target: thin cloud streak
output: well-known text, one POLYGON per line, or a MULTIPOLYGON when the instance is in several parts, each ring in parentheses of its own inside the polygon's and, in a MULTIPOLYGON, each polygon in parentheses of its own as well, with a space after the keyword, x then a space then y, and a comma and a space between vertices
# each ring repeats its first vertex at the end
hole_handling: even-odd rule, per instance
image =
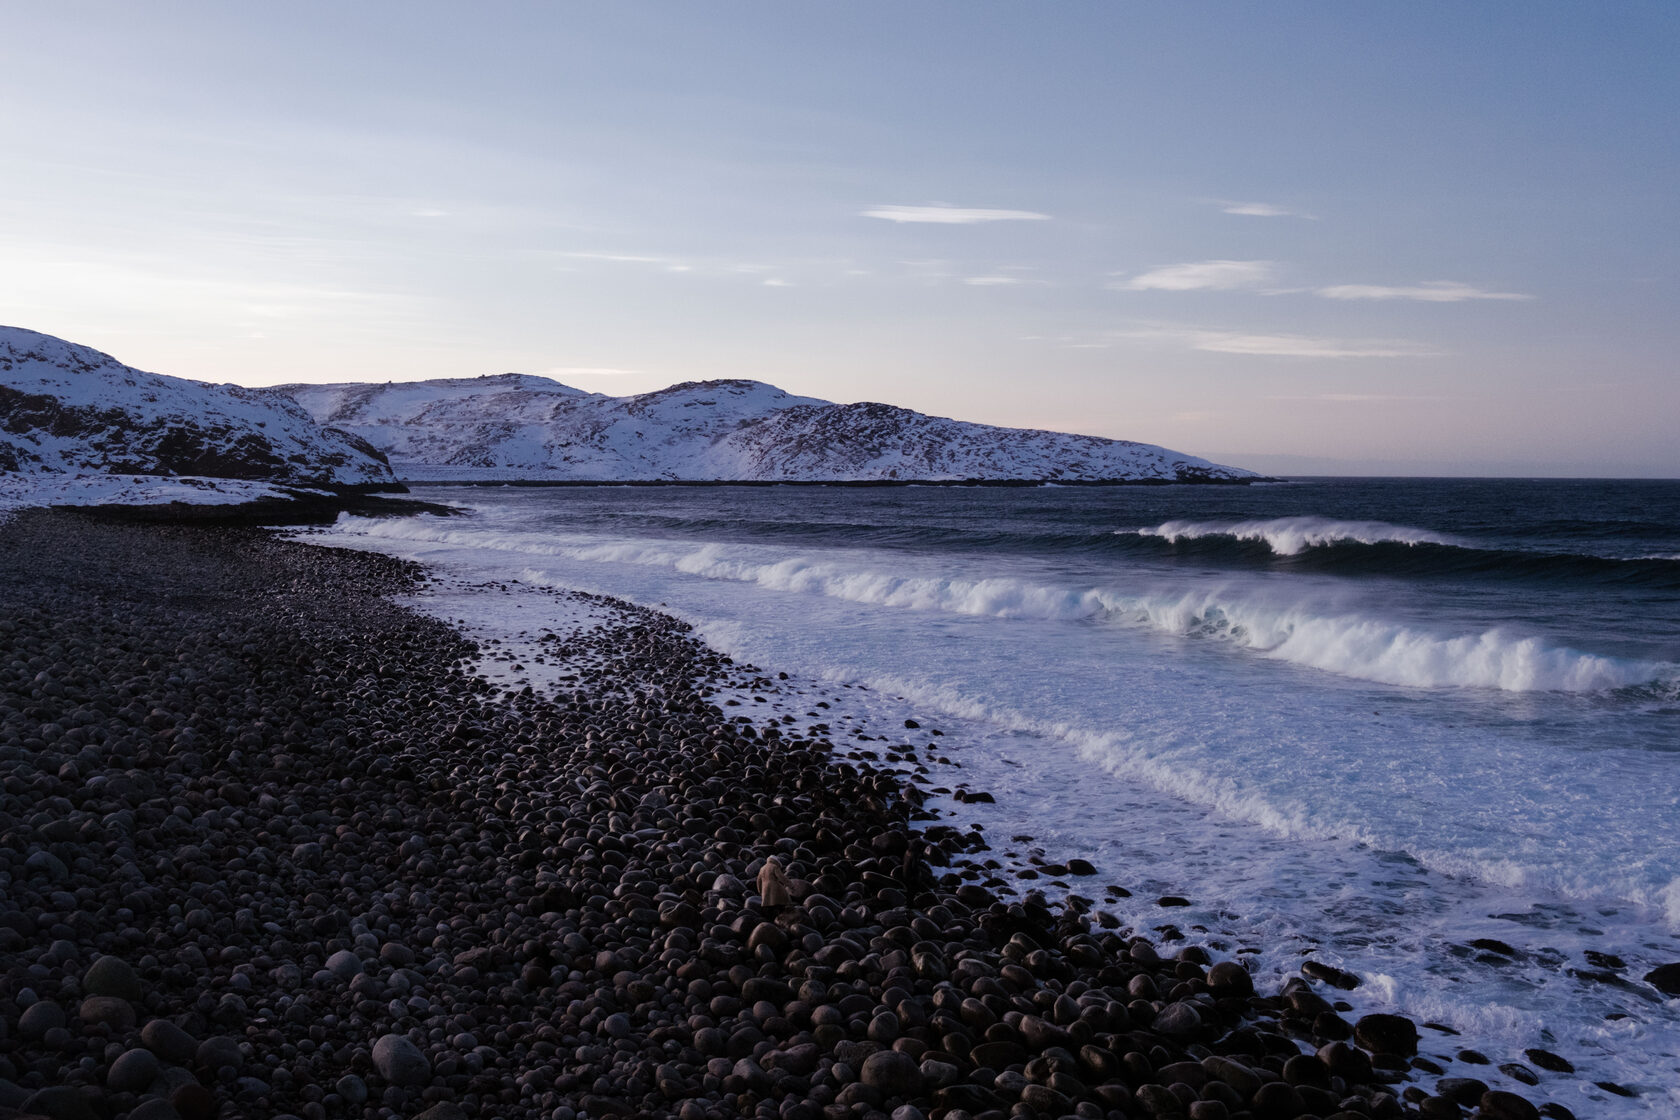
POLYGON ((1402 342, 1351 340, 1294 335, 1230 334, 1207 336, 1195 342, 1191 349, 1208 352, 1260 356, 1320 358, 1404 358, 1436 355, 1439 351, 1402 342))
POLYGON ((1308 401, 1334 403, 1378 403, 1443 401, 1451 398, 1440 396, 1425 396, 1361 393, 1322 393, 1305 395, 1272 395, 1263 399, 1278 401, 1308 401))
POLYGON ((1246 356, 1329 359, 1374 358, 1409 358, 1439 356, 1442 351, 1402 340, 1356 339, 1304 335, 1237 332, 1173 326, 1152 326, 1110 333, 1109 337, 1115 339, 1164 342, 1195 351, 1246 356))
POLYGON ((1315 293, 1324 298, 1349 301, 1358 300, 1397 300, 1451 303, 1482 300, 1511 301, 1533 300, 1534 296, 1522 293, 1489 291, 1455 281, 1426 281, 1414 286, 1392 286, 1353 284, 1334 285, 1317 289, 1315 293))
POLYGON ((1207 260, 1163 267, 1139 275, 1121 285, 1125 290, 1202 291, 1222 291, 1258 288, 1268 284, 1275 274, 1274 262, 1262 260, 1207 260))
POLYGON ((1218 203, 1223 213, 1242 216, 1265 217, 1293 217, 1308 220, 1316 220, 1314 215, 1263 202, 1241 202, 1225 200, 1218 203))
POLYGON ((885 205, 870 208, 859 212, 861 216, 902 223, 957 224, 976 224, 1003 221, 1037 221, 1050 220, 1050 215, 1033 211, 1006 209, 964 208, 943 205, 921 206, 885 205))

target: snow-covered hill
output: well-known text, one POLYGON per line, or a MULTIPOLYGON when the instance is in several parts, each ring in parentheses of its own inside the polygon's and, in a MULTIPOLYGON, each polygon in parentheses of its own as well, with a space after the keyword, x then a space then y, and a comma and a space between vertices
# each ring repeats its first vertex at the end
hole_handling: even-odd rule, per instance
POLYGON ((96 350, 22 328, 0 327, 0 496, 20 501, 29 491, 40 491, 46 504, 83 500, 102 501, 156 493, 191 500, 236 500, 279 493, 276 487, 324 489, 396 487, 395 480, 382 454, 351 433, 321 428, 297 402, 267 391, 200 382, 137 371, 96 350), (244 487, 200 480, 235 480, 244 487))
POLYGON ((399 478, 410 480, 728 480, 732 481, 1095 480, 1235 481, 1258 476, 1148 444, 1036 430, 1009 429, 939 418, 879 403, 836 404, 786 393, 771 385, 743 380, 692 382, 632 397, 587 394, 543 377, 507 374, 476 378, 381 384, 287 385, 272 390, 295 398, 320 422, 356 433, 387 454, 399 478))

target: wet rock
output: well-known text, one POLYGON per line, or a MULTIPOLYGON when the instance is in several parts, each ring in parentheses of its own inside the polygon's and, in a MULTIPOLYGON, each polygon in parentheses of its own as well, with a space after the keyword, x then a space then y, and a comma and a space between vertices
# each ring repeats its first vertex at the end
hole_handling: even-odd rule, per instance
POLYGON ((1427 1120, 1460 1120, 1464 1115, 1463 1107, 1456 1101, 1446 1096, 1427 1096, 1417 1103, 1420 1116, 1427 1120))
POLYGON ((1286 1082, 1276 1081, 1264 1083, 1255 1093, 1251 1103, 1253 1113, 1261 1120, 1291 1120, 1305 1112, 1305 1107, 1298 1089, 1286 1082))
POLYGON ((1180 1002, 1169 1004, 1163 1008, 1151 1025, 1153 1029, 1174 1039, 1187 1040, 1199 1035, 1203 1025, 1201 1016, 1191 1004, 1180 1002))
POLYGON ((1242 965, 1234 961, 1223 961, 1215 964, 1209 969, 1206 978, 1206 983, 1210 991, 1217 997, 1229 997, 1246 998, 1254 994, 1252 978, 1242 965))
POLYGON ((1438 1093, 1462 1105, 1471 1106, 1478 1104, 1482 1096, 1489 1088, 1486 1083, 1474 1078, 1448 1077, 1440 1080, 1437 1084, 1438 1093))
POLYGON ((1680 962, 1662 964, 1647 972, 1642 979, 1667 995, 1680 996, 1680 962))
POLYGON ((1338 1041, 1326 1044, 1317 1051, 1317 1057, 1323 1062, 1333 1075, 1343 1078, 1347 1082, 1356 1083, 1368 1081, 1372 1077, 1373 1069, 1371 1060, 1365 1053, 1346 1043, 1338 1041))
POLYGON ((1302 964, 1300 971, 1303 975, 1343 990, 1354 990, 1360 985, 1360 979, 1356 975, 1320 961, 1308 961, 1302 964))
POLYGON ((1376 1013, 1361 1017, 1354 1025, 1354 1038, 1359 1045, 1370 1052, 1409 1057, 1417 1053, 1418 1035, 1415 1024, 1405 1017, 1391 1014, 1376 1013))
POLYGON ((1517 1094, 1496 1090, 1491 1090, 1483 1094, 1479 1102, 1480 1115, 1488 1120, 1540 1120, 1539 1110, 1531 1103, 1517 1094))
POLYGON ((1201 1064, 1211 1077, 1215 1078, 1232 1089, 1243 1102, 1249 1101, 1262 1083, 1261 1078, 1245 1065, 1233 1059, 1216 1055, 1204 1058, 1201 1064))
POLYGON ((1537 1066, 1550 1072, 1565 1073, 1575 1073, 1575 1067, 1568 1059, 1547 1050, 1536 1048, 1531 1048, 1524 1051, 1526 1057, 1537 1066))

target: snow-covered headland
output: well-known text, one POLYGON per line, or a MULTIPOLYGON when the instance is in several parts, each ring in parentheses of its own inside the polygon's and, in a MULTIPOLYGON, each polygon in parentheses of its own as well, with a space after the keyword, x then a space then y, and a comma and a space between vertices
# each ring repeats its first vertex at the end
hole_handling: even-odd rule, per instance
POLYGON ((0 509, 70 505, 220 505, 401 489, 382 455, 353 434, 322 427, 288 397, 233 385, 216 385, 136 370, 97 350, 23 328, 0 327, 0 509))
POLYGON ((322 423, 355 433, 387 454, 398 477, 407 481, 557 481, 900 482, 957 481, 1162 482, 1243 482, 1258 475, 1150 444, 1049 431, 1007 428, 936 417, 877 402, 840 404, 794 395, 768 384, 746 380, 691 381, 654 392, 621 397, 588 393, 540 376, 505 375, 386 384, 362 383, 280 386, 322 423))

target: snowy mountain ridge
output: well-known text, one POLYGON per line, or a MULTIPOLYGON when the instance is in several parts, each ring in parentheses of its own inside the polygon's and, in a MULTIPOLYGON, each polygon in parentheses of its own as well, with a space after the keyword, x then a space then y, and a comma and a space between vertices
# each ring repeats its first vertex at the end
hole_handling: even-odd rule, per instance
POLYGON ((793 481, 816 482, 995 480, 1078 481, 1242 481, 1258 475, 1148 444, 1038 430, 1006 428, 942 418, 880 403, 839 404, 790 394, 774 386, 746 379, 687 382, 657 391, 621 397, 587 393, 537 375, 506 375, 390 383, 290 384, 270 390, 294 398, 321 423, 353 432, 387 454, 399 478, 411 481, 545 480, 550 481, 793 481))
POLYGON ((330 489, 398 488, 384 456, 351 433, 321 428, 296 401, 262 390, 207 383, 138 371, 95 349, 22 328, 0 326, 0 473, 8 493, 34 487, 52 495, 73 495, 76 480, 104 480, 89 491, 111 492, 113 478, 231 480, 254 485, 243 490, 210 485, 165 487, 171 492, 275 493, 274 487, 330 489))

